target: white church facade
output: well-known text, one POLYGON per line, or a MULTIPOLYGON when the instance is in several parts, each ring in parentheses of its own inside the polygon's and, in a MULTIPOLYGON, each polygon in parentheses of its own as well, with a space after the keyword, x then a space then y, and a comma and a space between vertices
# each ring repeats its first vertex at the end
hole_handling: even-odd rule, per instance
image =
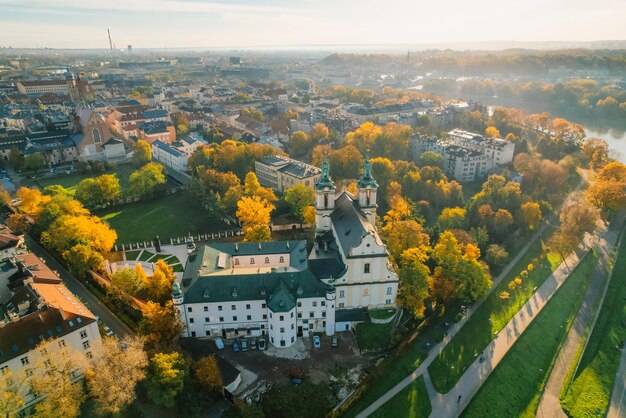
POLYGON ((316 237, 311 249, 304 240, 257 243, 220 243, 199 245, 196 251, 189 256, 181 282, 175 284, 172 297, 186 326, 182 336, 191 337, 217 337, 228 338, 265 336, 275 347, 289 347, 301 336, 308 337, 312 332, 332 335, 336 332, 350 329, 353 323, 363 320, 367 308, 395 307, 399 280, 390 263, 386 248, 375 228, 377 182, 371 177, 371 164, 366 159, 358 185, 358 197, 344 191, 338 193, 330 177, 330 167, 325 159, 321 175, 316 187, 316 237))

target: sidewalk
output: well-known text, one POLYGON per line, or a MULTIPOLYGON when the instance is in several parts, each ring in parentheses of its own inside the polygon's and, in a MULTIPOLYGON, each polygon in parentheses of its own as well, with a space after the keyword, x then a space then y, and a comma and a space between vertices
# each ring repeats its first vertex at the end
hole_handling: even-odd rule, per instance
POLYGON ((544 390, 537 412, 537 417, 548 418, 567 418, 560 403, 560 395, 567 375, 575 359, 579 348, 586 334, 587 329, 591 332, 596 320, 601 306, 608 289, 609 279, 607 270, 613 250, 617 244, 624 221, 623 216, 613 223, 605 234, 607 238, 607 245, 598 248, 598 262, 591 281, 583 300, 582 305, 571 327, 559 353, 544 390), (594 306, 599 306, 594 316, 594 306))

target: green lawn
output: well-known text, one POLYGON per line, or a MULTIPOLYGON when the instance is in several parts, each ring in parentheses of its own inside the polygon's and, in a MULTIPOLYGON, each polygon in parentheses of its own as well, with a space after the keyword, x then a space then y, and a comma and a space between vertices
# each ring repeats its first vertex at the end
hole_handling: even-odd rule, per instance
POLYGON ((183 268, 182 264, 175 264, 171 266, 174 272, 184 272, 184 266, 183 268))
POLYGON ((428 327, 403 350, 393 351, 373 373, 376 373, 368 377, 369 381, 361 387, 362 392, 359 397, 352 402, 349 407, 342 415, 346 417, 354 417, 416 369, 427 356, 428 350, 425 346, 427 342, 432 345, 442 340, 446 330, 440 325, 445 321, 452 321, 449 317, 453 313, 449 313, 445 317, 440 318, 428 327))
POLYGON ((131 251, 126 251, 125 256, 127 261, 135 261, 139 255, 141 251, 142 250, 135 250, 131 251))
POLYGON ((596 417, 599 410, 600 416, 605 416, 609 404, 621 353, 616 347, 620 342, 626 340, 626 312, 626 235, 624 235, 608 289, 599 316, 571 385, 562 400, 563 407, 569 416, 575 418, 596 417))
POLYGON ((210 219, 204 210, 196 206, 188 205, 186 193, 177 194, 102 210, 95 211, 94 214, 107 221, 118 235, 117 243, 130 243, 151 240, 154 236, 158 235, 163 243, 169 243, 170 238, 186 236, 190 233, 194 234, 225 230, 234 228, 210 219))
POLYGON ((170 254, 156 254, 151 257, 151 258, 147 260, 148 262, 155 263, 159 260, 165 260, 173 257, 172 262, 172 263, 166 261, 166 264, 176 264, 181 262, 175 257, 170 254))
POLYGON ((83 179, 96 177, 105 174, 116 174, 122 188, 122 190, 126 190, 128 186, 128 181, 130 174, 137 168, 130 164, 120 164, 105 172, 101 173, 94 172, 82 174, 78 173, 74 173, 67 175, 61 174, 57 176, 53 177, 36 180, 36 184, 42 189, 51 185, 60 185, 68 189, 71 194, 74 194, 76 187, 83 179))
POLYGON ((356 336, 359 347, 363 350, 384 350, 387 346, 389 344, 391 331, 394 321, 384 324, 375 324, 367 321, 356 324, 356 336))
POLYGON ((400 417, 405 418, 425 418, 429 416, 432 410, 431 404, 427 392, 423 377, 420 377, 400 392, 371 415, 369 417, 376 418, 400 417))
MULTIPOLYGON (((492 340, 496 332, 500 331, 535 292, 557 267, 560 262, 560 257, 551 254, 547 257, 543 256, 542 240, 537 240, 509 273, 489 295, 485 301, 433 362, 429 367, 430 376, 436 389, 442 393, 447 393, 456 383, 465 370, 492 340), (532 263, 535 267, 515 290, 508 290, 508 284, 532 263), (510 299, 501 299, 500 294, 503 290, 510 293, 510 299)), ((549 238, 547 232, 543 238, 546 242, 549 238)), ((550 234, 555 230, 551 229, 550 234)))
POLYGON ((146 262, 156 254, 146 250, 144 250, 141 254, 138 259, 138 261, 141 261, 146 262))
POLYGON ((391 317, 396 313, 396 309, 373 309, 368 311, 370 318, 377 319, 386 319, 391 317))
POLYGON ((463 413, 462 418, 479 418, 487 416, 502 417, 534 417, 543 389, 568 330, 580 306, 597 261, 597 256, 590 252, 580 263, 521 336, 491 374, 463 413))

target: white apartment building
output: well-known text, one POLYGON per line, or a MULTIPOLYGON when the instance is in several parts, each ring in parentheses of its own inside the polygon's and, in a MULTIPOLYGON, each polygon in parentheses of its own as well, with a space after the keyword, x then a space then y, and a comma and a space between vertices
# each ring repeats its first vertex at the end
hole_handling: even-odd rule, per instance
POLYGON ((313 189, 321 174, 321 170, 317 167, 279 155, 273 155, 258 159, 255 163, 255 172, 261 185, 272 188, 274 190, 282 193, 287 189, 299 184, 304 185, 313 189))
POLYGON ((165 143, 160 140, 156 140, 151 143, 152 155, 153 160, 157 161, 174 170, 181 172, 186 172, 188 169, 188 155, 180 151, 173 146, 165 143))

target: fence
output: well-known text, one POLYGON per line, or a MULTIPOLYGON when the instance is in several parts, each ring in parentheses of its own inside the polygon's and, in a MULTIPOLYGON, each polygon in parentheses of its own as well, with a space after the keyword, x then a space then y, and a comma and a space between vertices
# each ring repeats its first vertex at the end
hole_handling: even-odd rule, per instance
MULTIPOLYGON (((93 280, 99 284, 102 288, 108 289, 112 284, 109 278, 93 271, 90 271, 90 274, 93 280)), ((139 299, 120 290, 120 291, 124 296, 128 300, 129 300, 132 307, 137 310, 141 311, 145 305, 145 302, 139 299)))
MULTIPOLYGON (((235 229, 223 231, 213 232, 202 234, 182 236, 182 237, 169 238, 169 245, 179 245, 186 244, 191 236, 194 242, 200 242, 221 239, 243 235, 241 229, 235 229)), ((153 239, 149 241, 147 241, 124 244, 119 244, 114 246, 114 251, 124 251, 146 249, 155 247, 153 239)), ((168 245, 167 240, 162 240, 161 245, 168 245)))

